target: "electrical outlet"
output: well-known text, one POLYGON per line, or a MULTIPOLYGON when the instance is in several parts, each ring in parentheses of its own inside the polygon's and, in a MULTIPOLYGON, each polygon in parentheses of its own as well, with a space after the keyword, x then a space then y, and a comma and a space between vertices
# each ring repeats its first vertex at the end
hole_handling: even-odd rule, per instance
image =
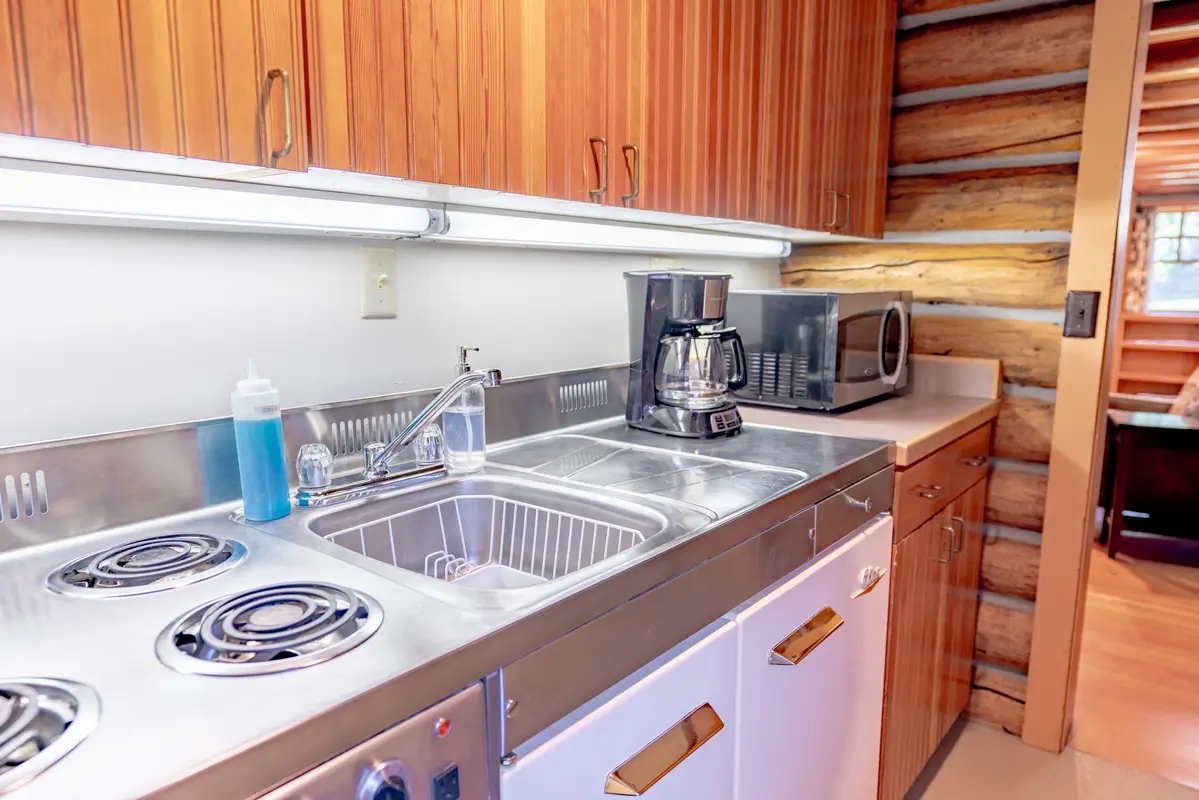
POLYGON ((362 319, 392 319, 397 317, 396 253, 394 249, 375 247, 362 247, 362 319))

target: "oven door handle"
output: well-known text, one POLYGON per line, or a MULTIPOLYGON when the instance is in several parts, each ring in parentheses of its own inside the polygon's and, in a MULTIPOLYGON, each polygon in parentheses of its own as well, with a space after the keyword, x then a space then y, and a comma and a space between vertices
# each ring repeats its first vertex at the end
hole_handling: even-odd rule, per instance
POLYGON ((909 325, 906 307, 901 300, 893 300, 888 303, 883 314, 883 323, 880 329, 878 350, 879 368, 879 374, 883 383, 891 387, 898 383, 906 368, 909 344, 909 325), (885 369, 886 357, 887 322, 892 312, 898 314, 900 322, 900 350, 896 368, 894 373, 888 374, 885 369))

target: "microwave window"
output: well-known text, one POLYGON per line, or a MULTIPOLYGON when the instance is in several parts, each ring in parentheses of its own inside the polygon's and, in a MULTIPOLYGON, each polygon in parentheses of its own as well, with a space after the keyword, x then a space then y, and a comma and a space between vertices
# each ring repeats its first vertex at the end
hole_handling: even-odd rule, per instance
MULTIPOLYGON (((836 381, 842 383, 855 383, 879 380, 880 326, 884 324, 883 316, 888 312, 879 310, 841 319, 838 324, 836 363, 836 381)), ((896 346, 898 350, 898 320, 896 320, 896 346)))

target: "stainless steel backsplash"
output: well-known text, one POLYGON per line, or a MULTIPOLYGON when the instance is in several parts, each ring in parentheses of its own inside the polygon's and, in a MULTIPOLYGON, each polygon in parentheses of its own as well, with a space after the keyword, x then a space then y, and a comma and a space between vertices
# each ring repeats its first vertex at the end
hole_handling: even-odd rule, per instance
MULTIPOLYGON (((240 491, 232 418, 217 419, 0 449, 0 552, 43 543, 239 499, 240 491)), ((627 391, 627 365, 614 365, 510 380, 486 392, 487 434, 490 442, 503 441, 624 414, 627 391)), ((334 453, 336 470, 341 474, 361 467, 363 445, 372 441, 386 441, 406 425, 437 394, 435 389, 287 410, 283 414, 284 436, 293 486, 295 456, 301 444, 323 441, 334 453)))

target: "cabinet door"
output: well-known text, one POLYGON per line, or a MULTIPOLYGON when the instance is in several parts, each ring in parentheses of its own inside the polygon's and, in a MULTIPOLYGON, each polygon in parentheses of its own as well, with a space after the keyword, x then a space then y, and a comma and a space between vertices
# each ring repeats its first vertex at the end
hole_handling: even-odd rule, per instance
POLYGON ((529 753, 520 753, 516 764, 501 771, 501 795, 506 800, 604 800, 614 795, 638 796, 652 785, 651 797, 661 800, 686 800, 732 798, 736 710, 736 637, 732 623, 724 623, 647 675, 637 673, 620 688, 551 729, 547 738, 537 740, 529 753))
POLYGON ((122 0, 10 0, 8 14, 0 15, 0 132, 19 134, 222 161, 304 170, 308 164, 300 0, 256 0, 252 2, 122 0))
POLYGON ((896 544, 892 551, 890 625, 889 629, 882 748, 882 771, 879 796, 884 800, 901 800, 932 754, 940 737, 933 735, 939 723, 939 665, 941 661, 943 600, 948 582, 952 542, 943 527, 943 514, 938 514, 896 544))
POLYGON ((826 800, 858 800, 876 795, 877 789, 888 595, 892 522, 889 515, 839 544, 813 565, 735 615, 738 634, 738 691, 737 798, 811 797, 826 800))
POLYGON ((965 708, 969 700, 978 602, 978 587, 982 556, 986 485, 986 480, 977 483, 958 498, 946 513, 945 524, 949 527, 955 551, 950 564, 945 603, 944 642, 941 652, 943 662, 939 670, 943 701, 938 704, 940 715, 937 739, 942 738, 965 708))
POLYGON ((608 15, 607 0, 546 0, 546 65, 547 195, 558 199, 601 202, 612 193, 609 188, 613 154, 607 129, 608 15))

